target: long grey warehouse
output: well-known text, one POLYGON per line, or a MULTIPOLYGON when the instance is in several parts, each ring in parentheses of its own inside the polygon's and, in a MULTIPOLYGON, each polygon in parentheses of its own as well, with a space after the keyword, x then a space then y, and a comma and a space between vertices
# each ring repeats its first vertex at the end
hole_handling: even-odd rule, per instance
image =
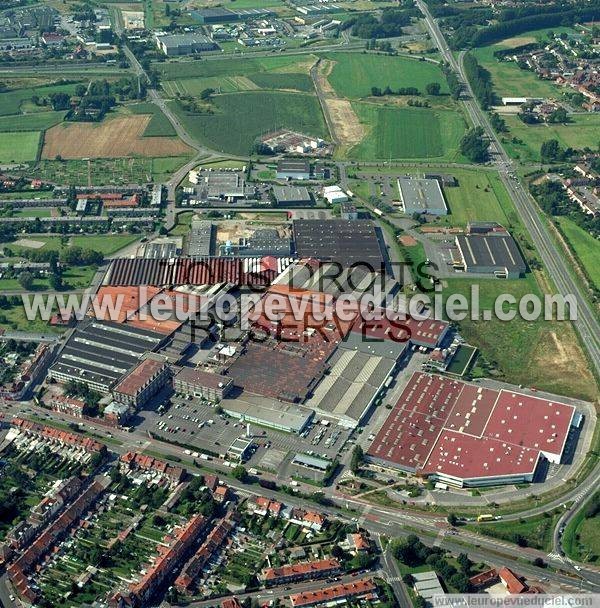
POLYGON ((398 186, 401 204, 404 212, 409 215, 415 214, 446 215, 448 210, 440 184, 437 179, 430 179, 402 177, 398 179, 398 186))

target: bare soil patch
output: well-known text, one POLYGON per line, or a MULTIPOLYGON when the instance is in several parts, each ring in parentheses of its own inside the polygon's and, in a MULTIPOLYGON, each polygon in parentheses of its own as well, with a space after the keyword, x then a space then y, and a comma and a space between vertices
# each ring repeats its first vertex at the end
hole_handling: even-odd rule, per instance
POLYGON ((46 133, 42 158, 53 159, 58 155, 65 159, 100 158, 110 158, 132 156, 160 157, 185 155, 191 150, 177 138, 161 137, 142 137, 147 125, 151 118, 149 115, 135 115, 108 119, 100 123, 63 123, 49 129, 46 133))
POLYGON ((36 249, 40 249, 44 247, 45 243, 44 241, 40 241, 29 239, 19 239, 14 242, 14 246, 15 245, 26 248, 36 249))

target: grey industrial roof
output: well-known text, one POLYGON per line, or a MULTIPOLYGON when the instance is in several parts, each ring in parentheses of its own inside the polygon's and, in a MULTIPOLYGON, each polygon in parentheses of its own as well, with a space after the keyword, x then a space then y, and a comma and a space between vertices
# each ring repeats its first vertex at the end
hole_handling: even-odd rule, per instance
POLYGON ((370 220, 350 220, 334 219, 332 220, 297 220, 293 221, 293 227, 297 253, 301 257, 309 257, 336 262, 346 267, 355 264, 364 264, 375 270, 381 270, 383 259, 379 240, 374 223, 370 220))
POLYGON ((313 201, 307 188, 303 186, 273 186, 273 193, 278 203, 295 202, 305 202, 309 203, 313 201))
POLYGON ((508 234, 495 233, 491 234, 470 234, 457 236, 457 244, 467 268, 475 271, 479 269, 484 270, 488 268, 506 269, 510 272, 522 274, 526 271, 526 264, 513 237, 508 234))
POLYGON ((338 349, 331 359, 331 369, 314 391, 312 398, 307 402, 307 406, 326 412, 338 417, 348 419, 358 423, 364 414, 367 407, 395 366, 395 359, 365 354, 358 351, 338 349))
POLYGON ((297 453, 292 460, 292 464, 295 464, 325 471, 331 464, 331 461, 301 453, 297 453))
POLYGON ((87 381, 110 386, 136 365, 143 354, 156 348, 165 337, 161 334, 122 324, 100 321, 92 321, 79 326, 68 340, 51 369, 53 371, 87 381))
POLYGON ((300 432, 315 412, 311 410, 250 393, 245 392, 240 397, 223 399, 220 404, 224 411, 238 417, 247 416, 265 424, 265 426, 276 425, 291 429, 296 432, 300 432))
POLYGON ((308 160, 304 159, 283 159, 279 161, 278 160, 277 169, 278 172, 293 172, 306 173, 310 172, 310 164, 308 160))
POLYGON ((205 220, 194 220, 192 221, 188 244, 188 253, 192 256, 210 256, 215 253, 216 233, 216 227, 211 221, 205 220))
POLYGON ((405 212, 410 214, 416 212, 424 213, 430 210, 447 210, 447 208, 439 182, 435 179, 409 178, 404 178, 400 177, 398 181, 401 199, 405 212))

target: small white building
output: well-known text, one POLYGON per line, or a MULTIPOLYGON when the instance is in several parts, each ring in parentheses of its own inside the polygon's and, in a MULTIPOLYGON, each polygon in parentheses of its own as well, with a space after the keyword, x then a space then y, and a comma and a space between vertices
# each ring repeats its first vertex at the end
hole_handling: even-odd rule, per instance
POLYGON ((338 186, 327 186, 323 188, 323 196, 331 205, 340 203, 347 202, 349 199, 348 195, 338 186))

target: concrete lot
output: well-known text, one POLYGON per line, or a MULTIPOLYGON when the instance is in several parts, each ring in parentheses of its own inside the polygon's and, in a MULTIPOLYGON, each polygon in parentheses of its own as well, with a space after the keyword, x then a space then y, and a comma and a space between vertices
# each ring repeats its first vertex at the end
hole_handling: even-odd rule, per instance
MULTIPOLYGON (((189 399, 173 396, 171 400, 173 405, 162 415, 155 410, 145 410, 139 413, 141 420, 139 428, 153 433, 168 440, 224 455, 235 438, 246 435, 246 424, 225 414, 219 415, 215 407, 197 398, 189 399), (165 425, 163 429, 158 426, 162 421, 165 425)), ((308 453, 330 460, 334 460, 350 436, 350 430, 338 426, 335 420, 331 420, 329 426, 320 425, 323 416, 317 416, 301 436, 262 427, 255 424, 250 425, 251 435, 259 447, 247 462, 246 466, 266 469, 277 473, 280 478, 288 476, 287 468, 294 455, 299 452, 308 453)))

